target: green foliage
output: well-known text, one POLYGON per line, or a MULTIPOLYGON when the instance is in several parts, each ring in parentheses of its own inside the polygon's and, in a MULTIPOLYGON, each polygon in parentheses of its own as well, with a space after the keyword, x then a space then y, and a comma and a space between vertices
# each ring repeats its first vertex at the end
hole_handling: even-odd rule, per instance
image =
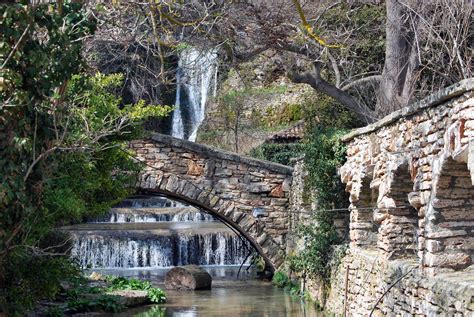
POLYGON ((147 290, 147 295, 151 302, 156 303, 162 303, 166 302, 166 296, 164 292, 161 289, 157 288, 151 288, 147 290))
MULTIPOLYGON (((282 94, 286 92, 287 88, 286 86, 273 86, 271 87, 250 88, 239 90, 232 90, 223 95, 220 99, 219 102, 221 106, 223 116, 226 121, 233 124, 237 121, 244 111, 248 111, 252 108, 253 100, 267 98, 272 95, 277 94, 282 94)), ((264 120, 264 118, 259 118, 259 120, 264 120)))
POLYGON ((284 144, 274 143, 264 143, 259 146, 252 149, 249 154, 253 157, 259 159, 266 160, 285 165, 292 166, 291 159, 301 156, 304 152, 304 145, 297 143, 288 143, 284 144))
MULTIPOLYGON (((119 296, 117 296, 109 293, 118 290, 145 290, 151 302, 156 303, 163 303, 167 300, 165 294, 161 289, 153 287, 150 282, 136 279, 130 279, 122 277, 106 276, 105 280, 109 285, 105 287, 91 287, 88 280, 81 276, 74 279, 71 284, 72 287, 62 292, 59 297, 65 300, 65 304, 60 306, 68 313, 79 313, 102 310, 108 312, 118 312, 126 308, 122 303, 119 296)), ((54 310, 51 313, 53 316, 54 310)))
POLYGON ((77 273, 67 260, 40 252, 36 247, 39 241, 51 231, 51 224, 58 217, 43 207, 43 195, 45 188, 46 172, 52 166, 36 164, 27 178, 28 171, 37 157, 53 142, 55 118, 52 114, 54 107, 59 107, 56 102, 59 89, 82 65, 80 55, 82 45, 80 39, 91 31, 94 27, 83 15, 79 5, 69 3, 64 5, 62 15, 48 10, 48 6, 42 5, 33 7, 17 4, 0 6, 0 70, 0 146, 2 153, 0 160, 0 209, 2 213, 0 224, 0 309, 11 315, 20 315, 23 310, 32 306, 37 298, 50 298, 59 290, 59 280, 77 273))
POLYGON ((60 317, 64 316, 64 310, 62 307, 56 306, 51 306, 45 311, 45 315, 48 317, 60 317))
POLYGON ((275 285, 280 288, 284 288, 286 286, 290 283, 290 279, 287 274, 281 271, 276 271, 274 275, 273 274, 272 283, 275 285))
POLYGON ((11 301, 7 303, 2 303, 4 311, 12 311, 11 315, 15 315, 22 316, 14 311, 19 307, 31 307, 35 302, 35 298, 41 298, 52 299, 60 291, 60 282, 73 279, 80 272, 78 267, 65 258, 50 256, 35 256, 20 254, 11 258, 2 269, 6 272, 14 272, 6 281, 9 285, 13 285, 16 287, 11 287, 6 294, 11 301), (30 292, 25 295, 25 291, 30 292))
POLYGON ((285 104, 284 106, 280 106, 272 108, 268 108, 264 116, 260 114, 255 113, 254 116, 258 116, 261 124, 265 127, 270 130, 279 130, 283 127, 287 126, 291 123, 303 119, 303 105, 295 103, 297 104, 285 104))
POLYGON ((276 286, 283 289, 293 296, 302 296, 299 284, 291 280, 287 274, 281 271, 276 271, 272 279, 272 283, 276 286))
POLYGON ((319 277, 324 279, 328 279, 330 275, 330 268, 328 264, 331 257, 331 250, 335 244, 340 243, 340 239, 333 225, 333 213, 321 210, 314 213, 314 224, 301 226, 299 229, 298 235, 304 240, 304 248, 298 254, 288 257, 288 262, 292 271, 300 272, 312 278, 319 277))
POLYGON ((314 277, 318 276, 324 279, 329 278, 330 270, 329 264, 333 246, 341 242, 333 223, 335 212, 330 209, 346 207, 347 197, 337 174, 337 168, 343 163, 345 156, 345 148, 340 139, 345 132, 331 128, 314 127, 306 143, 305 163, 309 174, 309 184, 311 188, 317 189, 316 201, 318 208, 313 215, 313 224, 300 226, 297 234, 304 240, 304 247, 302 251, 288 259, 291 269, 314 277))
POLYGON ((89 312, 93 311, 102 310, 108 312, 120 312, 125 308, 118 297, 111 295, 103 294, 97 297, 87 297, 89 298, 81 297, 77 298, 68 300, 66 304, 66 308, 70 313, 89 312))
POLYGON ((346 149, 340 138, 350 129, 358 125, 351 114, 335 103, 328 97, 320 97, 315 101, 308 101, 306 108, 312 119, 307 121, 306 133, 304 142, 305 164, 308 171, 308 176, 304 183, 308 190, 316 191, 314 198, 318 209, 313 211, 311 224, 299 226, 298 235, 303 241, 304 245, 303 250, 297 254, 288 257, 288 262, 291 269, 302 274, 313 278, 319 277, 326 281, 330 277, 334 246, 342 242, 334 226, 334 216, 336 212, 331 209, 346 208, 348 203, 348 198, 336 170, 344 163, 346 149))
POLYGON ((0 6, 0 73, 0 146, 2 153, 0 160, 0 209, 2 213, 0 224, 0 309, 10 315, 20 315, 41 298, 52 298, 59 292, 59 281, 77 276, 79 270, 66 259, 54 253, 56 249, 48 243, 55 226, 81 219, 86 216, 103 212, 130 193, 140 167, 133 162, 126 149, 126 142, 141 135, 141 123, 145 117, 165 114, 170 109, 158 107, 147 107, 142 101, 135 105, 122 105, 120 99, 115 98, 113 90, 121 80, 121 75, 76 75, 84 72, 81 56, 82 39, 93 31, 95 26, 85 15, 78 3, 65 3, 61 14, 53 4, 36 6, 16 4, 0 6))
POLYGON ((310 133, 305 144, 305 161, 309 176, 309 186, 314 189, 317 189, 316 202, 320 209, 340 208, 345 206, 347 196, 345 194, 343 186, 337 173, 337 168, 344 163, 346 149, 340 138, 348 131, 331 128, 314 127, 310 133))
POLYGON ((147 295, 150 300, 155 303, 162 303, 166 302, 166 296, 164 292, 160 288, 156 288, 152 286, 152 284, 148 281, 141 280, 130 278, 132 279, 128 279, 123 277, 116 277, 110 276, 106 279, 112 284, 108 288, 109 291, 118 290, 143 290, 147 291, 147 295))
POLYGON ((130 279, 123 277, 108 276, 106 279, 111 283, 109 290, 147 290, 151 288, 152 284, 148 281, 140 280, 132 278, 130 279))
POLYGON ((322 94, 318 94, 315 96, 306 96, 301 106, 304 112, 307 134, 307 140, 310 140, 314 135, 314 128, 324 129, 329 128, 340 130, 349 129, 358 127, 364 125, 353 114, 331 98, 322 94))

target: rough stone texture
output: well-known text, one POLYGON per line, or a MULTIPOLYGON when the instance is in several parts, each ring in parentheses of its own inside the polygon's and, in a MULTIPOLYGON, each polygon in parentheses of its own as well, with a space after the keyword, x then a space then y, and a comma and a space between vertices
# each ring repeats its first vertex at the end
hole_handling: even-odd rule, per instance
POLYGON ((137 186, 140 192, 164 194, 182 200, 207 211, 234 227, 254 245, 270 266, 277 268, 282 265, 289 224, 288 205, 293 168, 234 154, 165 135, 155 134, 149 139, 130 142, 130 148, 135 151, 138 160, 147 163, 137 186), (251 214, 256 207, 262 208, 262 217, 258 219, 251 214))
POLYGON ((313 210, 317 207, 311 202, 313 201, 312 196, 315 193, 311 193, 306 184, 307 183, 306 179, 308 175, 307 171, 304 164, 304 157, 301 157, 296 160, 294 167, 293 176, 293 180, 291 185, 289 209, 291 217, 291 229, 296 230, 298 224, 307 222, 309 219, 311 210, 313 210))
POLYGON ((473 94, 474 80, 467 80, 434 95, 441 99, 440 103, 432 96, 423 101, 389 116, 391 120, 383 119, 371 127, 356 131, 345 138, 348 143, 347 162, 341 169, 341 176, 349 193, 352 210, 350 228, 351 246, 363 246, 367 249, 378 249, 385 258, 409 258, 418 259, 424 269, 433 274, 443 269, 460 270, 471 265, 474 254, 474 185, 474 101, 473 94))
POLYGON ((331 281, 331 288, 326 304, 327 309, 339 315, 343 315, 344 306, 345 282, 346 270, 349 270, 347 303, 348 311, 348 316, 368 316, 378 300, 393 283, 406 273, 411 270, 409 274, 398 282, 382 299, 374 311, 374 316, 474 316, 474 268, 467 269, 464 274, 452 273, 441 273, 434 277, 427 278, 416 261, 402 260, 387 261, 379 256, 378 252, 355 247, 351 249, 350 254, 346 256, 338 268, 336 273, 331 281))
POLYGON ((187 265, 185 266, 175 267, 168 271, 165 277, 165 285, 166 289, 179 290, 202 290, 211 289, 212 283, 212 279, 209 273, 200 267, 196 265, 187 265))
POLYGON ((115 290, 117 291, 113 291, 106 293, 109 295, 117 296, 122 305, 129 307, 144 305, 151 303, 148 297, 147 292, 148 291, 138 290, 115 290))
MULTIPOLYGON (((416 274, 398 284, 382 302, 379 315, 410 315, 417 314, 435 316, 442 314, 453 316, 473 316, 472 294, 474 286, 472 262, 474 253, 474 80, 470 79, 461 82, 421 101, 388 116, 375 124, 355 131, 345 137, 347 144, 347 161, 341 169, 341 177, 350 195, 350 255, 345 262, 351 266, 350 286, 361 284, 362 291, 350 290, 349 311, 363 315, 398 275, 412 265, 416 266, 416 274), (374 261, 359 257, 373 252, 374 261), (366 284, 362 281, 366 278, 374 281, 366 284), (377 264, 373 269, 371 263, 376 260, 377 264)), ((329 303, 335 311, 342 298, 340 280, 331 294, 329 303)), ((337 280, 343 278, 344 273, 342 268, 337 275, 337 280)))

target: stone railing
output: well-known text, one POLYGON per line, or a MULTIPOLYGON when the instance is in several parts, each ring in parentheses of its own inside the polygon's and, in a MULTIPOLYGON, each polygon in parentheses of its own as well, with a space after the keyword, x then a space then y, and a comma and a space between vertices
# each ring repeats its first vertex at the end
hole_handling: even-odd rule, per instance
POLYGON ((334 277, 327 307, 342 314, 341 303, 347 295, 348 313, 358 315, 368 315, 373 309, 376 315, 473 316, 474 277, 474 156, 474 79, 468 79, 445 89, 411 106, 391 114, 380 121, 346 135, 344 140, 347 144, 347 161, 341 169, 341 177, 350 195, 350 249, 334 277))

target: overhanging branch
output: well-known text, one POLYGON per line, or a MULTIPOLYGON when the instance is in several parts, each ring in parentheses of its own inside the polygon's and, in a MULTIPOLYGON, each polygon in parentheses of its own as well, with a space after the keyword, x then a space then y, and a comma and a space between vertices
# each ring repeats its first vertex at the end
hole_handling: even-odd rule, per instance
POLYGON ((352 96, 345 91, 336 87, 320 77, 320 63, 316 62, 313 71, 311 72, 298 73, 290 70, 288 73, 289 78, 296 83, 306 83, 316 90, 325 94, 331 97, 343 105, 347 109, 354 113, 366 123, 371 123, 375 121, 375 117, 372 110, 362 105, 352 96))

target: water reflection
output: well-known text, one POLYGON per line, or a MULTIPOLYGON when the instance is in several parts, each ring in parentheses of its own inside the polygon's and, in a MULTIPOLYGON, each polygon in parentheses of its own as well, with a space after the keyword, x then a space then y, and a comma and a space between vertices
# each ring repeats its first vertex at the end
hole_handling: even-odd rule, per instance
POLYGON ((265 316, 272 317, 276 316, 309 317, 321 317, 323 315, 315 310, 311 305, 306 305, 298 299, 290 296, 282 290, 274 287, 269 283, 257 281, 238 282, 234 280, 235 284, 221 285, 210 291, 180 292, 175 292, 167 291, 168 299, 168 303, 161 306, 152 306, 139 308, 128 311, 117 316, 158 317, 195 317, 200 316, 208 317, 223 316, 230 317, 239 316, 258 317, 265 316))
MULTIPOLYGON (((196 316, 201 317, 245 317, 321 317, 325 314, 316 311, 313 305, 306 305, 298 298, 291 296, 283 290, 275 287, 270 283, 256 279, 256 272, 252 270, 247 271, 245 266, 237 279, 238 266, 204 266, 203 268, 210 273, 213 278, 212 289, 199 291, 174 291, 166 290, 168 302, 163 305, 155 305, 131 309, 119 314, 113 314, 119 317, 131 316, 144 317, 192 317, 196 316)), ((106 274, 125 276, 149 280, 156 286, 164 288, 164 276, 170 268, 163 268, 141 269, 109 269, 93 270, 106 274)))

